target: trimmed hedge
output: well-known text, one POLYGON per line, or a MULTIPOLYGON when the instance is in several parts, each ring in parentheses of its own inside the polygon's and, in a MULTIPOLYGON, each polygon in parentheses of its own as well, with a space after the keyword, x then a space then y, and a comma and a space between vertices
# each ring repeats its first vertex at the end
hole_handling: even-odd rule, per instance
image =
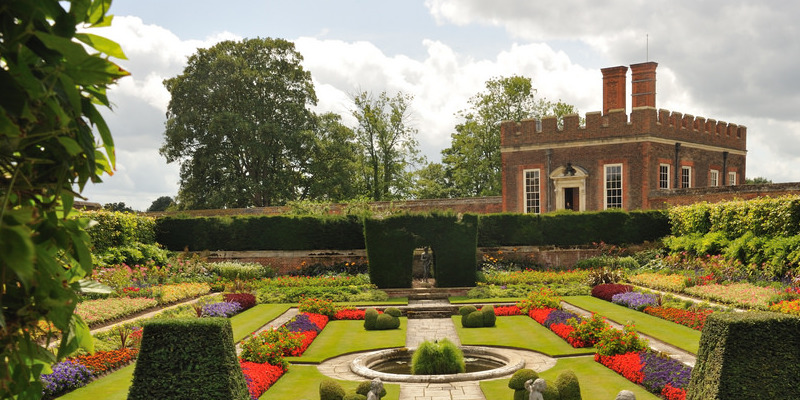
POLYGON ((128 397, 129 400, 148 399, 226 399, 246 400, 250 398, 247 385, 239 363, 236 356, 230 319, 224 318, 187 318, 182 319, 152 320, 144 324, 142 341, 128 397))
POLYGON ((322 217, 302 216, 237 216, 235 217, 216 217, 184 218, 166 217, 158 219, 156 223, 156 240, 170 250, 179 251, 186 249, 191 251, 214 250, 246 251, 251 250, 307 250, 330 249, 364 249, 363 225, 360 218, 355 216, 326 216, 322 217))
POLYGON ((477 228, 478 222, 477 216, 468 214, 459 217, 451 213, 441 214, 408 214, 392 216, 380 220, 367 218, 364 222, 364 227, 371 282, 382 288, 411 287, 412 275, 413 249, 428 245, 433 249, 435 258, 434 277, 438 287, 474 286, 476 279, 477 228))
POLYGON ((77 216, 90 218, 98 223, 87 230, 92 242, 94 252, 103 252, 113 248, 133 245, 138 243, 147 244, 156 244, 156 238, 155 229, 157 222, 154 218, 131 213, 97 210, 99 211, 83 211, 77 216))
POLYGON ((507 213, 483 215, 479 216, 478 246, 489 247, 508 245, 554 245, 559 246, 582 245, 598 242, 604 242, 610 244, 639 243, 658 239, 670 234, 670 225, 667 213, 659 210, 637 211, 628 212, 615 210, 597 212, 534 214, 513 214, 507 213))
POLYGON ((742 200, 716 203, 699 203, 691 205, 671 208, 668 215, 672 225, 672 234, 676 236, 694 234, 703 235, 710 232, 720 232, 730 239, 738 238, 750 230, 757 236, 792 236, 800 234, 800 196, 784 196, 776 198, 765 197, 746 201, 742 200))
POLYGON ((745 312, 743 313, 713 313, 707 319, 702 332, 696 366, 693 370, 686 399, 690 400, 733 399, 796 399, 800 393, 800 342, 800 318, 784 314, 765 312, 745 312))

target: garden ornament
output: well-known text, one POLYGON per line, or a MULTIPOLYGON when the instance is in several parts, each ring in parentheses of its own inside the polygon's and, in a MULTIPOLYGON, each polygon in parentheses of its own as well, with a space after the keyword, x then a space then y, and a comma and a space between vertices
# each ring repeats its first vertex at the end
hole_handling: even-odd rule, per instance
POLYGON ((370 386, 370 390, 367 396, 367 400, 379 400, 383 387, 382 381, 378 378, 374 378, 371 382, 370 386))
POLYGON ((543 378, 539 378, 535 380, 530 379, 524 383, 526 390, 530 392, 529 396, 529 400, 544 400, 542 394, 546 389, 546 382, 543 378))
POLYGON ((618 393, 618 394, 615 399, 616 400, 636 400, 635 394, 632 392, 628 390, 623 390, 618 393))

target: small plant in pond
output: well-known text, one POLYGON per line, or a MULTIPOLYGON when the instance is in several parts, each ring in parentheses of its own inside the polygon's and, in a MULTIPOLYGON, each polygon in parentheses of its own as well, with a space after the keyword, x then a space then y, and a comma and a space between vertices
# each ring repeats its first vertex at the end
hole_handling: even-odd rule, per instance
POLYGON ((452 342, 446 338, 435 342, 427 341, 422 342, 412 356, 411 372, 415 375, 452 374, 465 372, 466 367, 462 351, 452 342))

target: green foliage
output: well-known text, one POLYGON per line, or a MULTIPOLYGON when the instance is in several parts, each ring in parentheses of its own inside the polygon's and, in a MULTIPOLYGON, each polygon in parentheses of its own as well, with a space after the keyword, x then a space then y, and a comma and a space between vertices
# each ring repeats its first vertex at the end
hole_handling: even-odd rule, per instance
POLYGON ((377 310, 373 308, 365 309, 364 328, 367 330, 374 330, 375 328, 377 319, 379 314, 377 310))
POLYGON ((398 308, 394 307, 389 307, 384 310, 384 313, 392 316, 398 318, 402 315, 401 311, 398 308))
POLYGON ((364 395, 363 395, 356 393, 347 393, 343 398, 343 400, 365 400, 368 398, 364 395))
POLYGON ((230 320, 226 318, 193 318, 187 319, 155 320, 145 323, 141 347, 128 397, 132 400, 139 399, 168 398, 173 399, 249 399, 248 389, 235 350, 230 320))
POLYGON ((462 351, 452 342, 446 338, 433 342, 429 341, 425 341, 421 343, 413 354, 411 364, 411 370, 412 374, 417 375, 449 374, 462 373, 465 371, 465 363, 462 351))
POLYGON ((479 311, 475 311, 467 315, 462 316, 462 326, 466 328, 478 328, 483 326, 483 314, 479 311))
POLYGON ((266 285, 257 289, 256 295, 257 299, 260 304, 271 303, 292 303, 301 301, 304 297, 323 298, 338 302, 343 301, 380 301, 388 299, 388 295, 383 291, 375 289, 373 285, 360 285, 338 286, 329 287, 323 286, 297 286, 287 287, 270 285, 266 285))
POLYGON ((170 206, 174 206, 175 202, 172 197, 168 196, 161 196, 152 202, 146 211, 151 212, 155 212, 166 211, 170 206))
POLYGON ((541 287, 536 290, 531 291, 526 298, 520 301, 516 304, 520 309, 523 315, 527 315, 531 309, 536 309, 549 308, 560 309, 561 297, 554 291, 547 287, 541 287))
POLYGON ((614 269, 603 267, 604 268, 592 269, 588 275, 587 282, 587 286, 593 287, 601 284, 616 283, 623 281, 626 276, 625 271, 621 269, 614 269))
MULTIPOLYGON (((365 399, 371 388, 371 381, 362 381, 358 386, 356 390, 356 394, 363 395, 365 399)), ((387 393, 385 387, 380 391, 379 398, 381 398, 385 397, 387 393)))
POLYGON ((105 0, 62 1, 42 0, 34 2, 21 1, 3 2, 0 11, 0 92, 0 200, 0 278, 2 313, 0 317, 0 388, 4 396, 25 399, 40 398, 42 391, 39 374, 49 371, 49 365, 81 347, 91 348, 91 340, 85 323, 73 313, 79 281, 91 273, 90 239, 85 230, 89 222, 88 218, 69 219, 75 195, 81 193, 88 182, 100 182, 102 174, 113 172, 115 161, 113 139, 98 107, 111 107, 105 90, 116 81, 129 74, 110 61, 109 57, 124 59, 125 55, 116 43, 89 32, 92 28, 111 25, 111 17, 106 15, 110 2, 105 0), (55 356, 32 338, 32 333, 40 321, 45 324, 51 323, 65 334, 55 356), (79 34, 76 25, 84 27, 79 34))
POLYGON ((306 297, 299 302, 298 311, 302 313, 311 313, 325 315, 332 319, 339 309, 330 299, 321 299, 306 297))
POLYGON ((271 267, 256 263, 248 263, 232 261, 227 261, 223 262, 216 262, 212 264, 212 271, 223 278, 232 280, 239 279, 245 280, 267 278, 273 277, 276 273, 271 267))
POLYGON ((539 378, 538 373, 531 369, 524 368, 515 372, 510 379, 508 383, 508 388, 516 390, 525 390, 525 382, 529 380, 535 380, 539 378))
POLYGON ((507 245, 555 245, 559 246, 582 245, 601 242, 612 244, 639 243, 658 239, 669 234, 669 221, 666 212, 656 210, 627 212, 615 210, 596 212, 535 214, 492 214, 479 216, 478 245, 482 247, 491 247, 507 245))
POLYGON ((556 379, 555 386, 557 389, 561 400, 581 400, 580 385, 577 377, 572 370, 565 370, 560 373, 556 379))
POLYGON ((345 395, 345 391, 339 383, 332 379, 326 377, 320 384, 319 388, 320 400, 342 400, 345 395))
POLYGON ((399 318, 386 313, 378 315, 375 322, 375 330, 386 330, 395 329, 399 328, 400 324, 399 318))
POLYGON ((182 74, 163 81, 171 96, 167 111, 165 142, 160 151, 168 163, 177 162, 181 165, 181 187, 178 197, 180 205, 189 209, 252 207, 277 205, 297 198, 309 179, 321 179, 307 175, 308 149, 312 142, 313 115, 310 109, 317 101, 310 73, 302 68, 302 57, 295 49, 294 44, 283 39, 257 38, 238 41, 224 41, 191 55, 182 74))
POLYGON ((191 251, 214 250, 308 250, 331 249, 364 249, 363 226, 360 217, 351 215, 318 217, 304 216, 254 216, 232 217, 184 218, 167 217, 158 219, 156 223, 156 237, 158 242, 173 251, 182 251, 186 249, 191 251))
POLYGON ((731 239, 739 237, 748 231, 753 231, 756 236, 791 236, 800 234, 800 196, 784 196, 776 198, 767 197, 744 201, 740 200, 710 204, 703 203, 671 208, 669 212, 673 235, 678 236, 692 234, 698 234, 703 235, 709 232, 719 232, 731 239))
POLYGON ((343 125, 341 121, 341 116, 333 113, 326 113, 315 117, 315 122, 312 129, 312 142, 309 150, 310 156, 307 168, 308 175, 313 178, 304 180, 305 191, 304 195, 306 199, 313 199, 317 201, 324 201, 341 202, 350 200, 364 194, 363 180, 359 173, 359 166, 358 159, 359 149, 355 141, 355 134, 353 130, 343 125))
POLYGON ((622 330, 614 329, 606 329, 600 333, 598 342, 595 344, 597 354, 604 356, 608 356, 643 351, 648 349, 647 340, 640 337, 632 324, 626 324, 622 330))
POLYGON ((466 305, 468 306, 463 306, 459 308, 459 315, 464 316, 468 315, 473 312, 477 311, 476 307, 472 305, 466 305))
POLYGON ((567 321, 567 323, 575 328, 571 336, 586 343, 593 344, 599 341, 604 331, 610 329, 610 325, 606 322, 604 317, 596 313, 592 313, 591 318, 582 318, 579 320, 573 318, 567 321))
POLYGON ((486 305, 480 310, 482 314, 482 320, 483 318, 482 325, 484 327, 491 327, 495 326, 496 320, 496 316, 494 308, 492 305, 486 305))
POLYGON ((797 377, 800 372, 800 338, 797 334, 800 329, 800 318, 790 315, 767 312, 747 312, 745 313, 713 313, 707 318, 700 341, 700 346, 696 363, 687 391, 689 400, 756 398, 785 399, 795 398, 800 391, 800 384, 797 377))
POLYGON ((93 248, 94 252, 104 252, 115 247, 132 245, 136 243, 151 244, 155 244, 155 220, 154 218, 131 213, 103 211, 83 211, 82 215, 91 219, 98 223, 88 230, 88 232, 92 240, 93 248))
POLYGON ((354 131, 358 150, 362 176, 368 196, 375 201, 390 200, 398 198, 409 191, 411 184, 411 175, 407 170, 420 161, 418 145, 416 138, 417 130, 410 126, 409 106, 414 97, 400 92, 391 98, 385 91, 376 97, 366 91, 353 96, 355 107, 352 112, 358 123, 354 131))
POLYGON ((469 214, 459 217, 449 212, 439 214, 408 214, 391 216, 380 220, 368 218, 364 220, 364 229, 370 266, 370 280, 380 288, 411 287, 411 267, 414 248, 428 245, 432 248, 435 255, 434 277, 439 287, 474 286, 476 278, 476 255, 477 217, 469 214))

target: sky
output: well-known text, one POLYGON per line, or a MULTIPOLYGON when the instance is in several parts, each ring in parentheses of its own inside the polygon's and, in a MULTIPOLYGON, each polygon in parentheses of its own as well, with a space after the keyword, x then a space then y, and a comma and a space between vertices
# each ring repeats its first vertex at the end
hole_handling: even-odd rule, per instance
POLYGON ((224 2, 204 0, 115 0, 109 12, 115 16, 111 27, 90 30, 120 43, 128 59, 115 61, 131 73, 108 91, 114 109, 104 113, 116 143, 116 172, 99 184, 88 185, 82 195, 97 203, 123 202, 137 210, 145 210, 159 196, 176 196, 179 188, 179 166, 159 155, 170 96, 161 81, 181 74, 189 56, 220 41, 270 37, 291 40, 304 58, 303 67, 311 73, 319 102, 314 111, 342 114, 345 124, 353 126, 351 95, 362 91, 412 94, 411 123, 418 131, 419 146, 429 161, 439 161, 459 120, 455 113, 468 108, 469 98, 484 90, 488 79, 514 75, 530 77, 539 97, 576 105, 581 114, 602 110, 602 68, 651 61, 658 62, 656 107, 747 126, 747 178, 764 177, 775 182, 800 182, 800 39, 800 2, 788 0, 752 1, 730 0, 561 0, 554 2, 523 0, 408 0, 404 1, 238 0, 224 2))

